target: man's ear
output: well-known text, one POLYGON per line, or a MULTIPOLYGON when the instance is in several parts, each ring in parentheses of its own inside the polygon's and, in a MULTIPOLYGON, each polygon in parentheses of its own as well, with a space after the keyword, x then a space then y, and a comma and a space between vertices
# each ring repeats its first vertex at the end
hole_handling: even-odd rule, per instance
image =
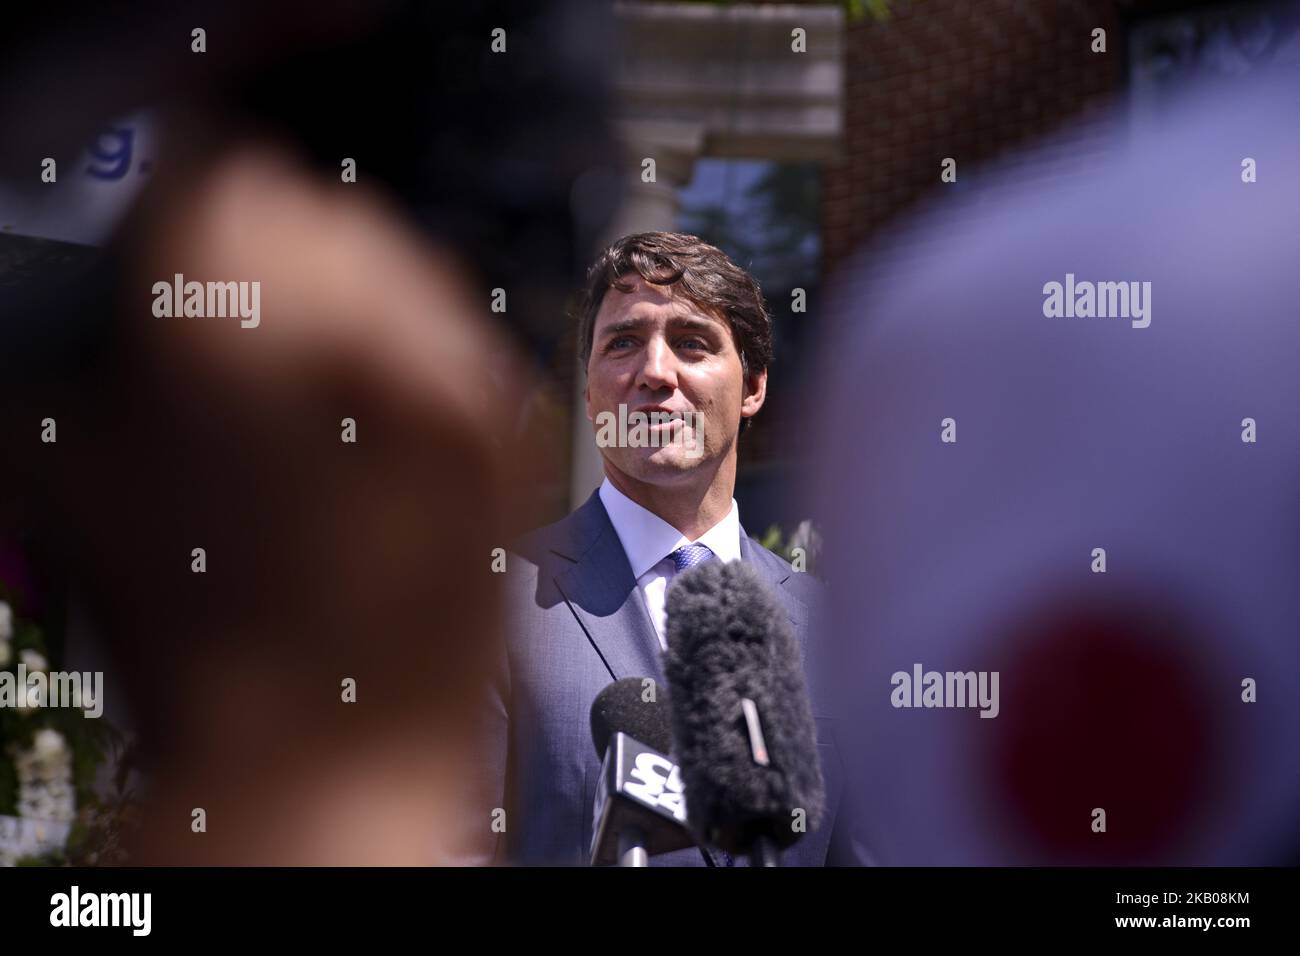
POLYGON ((765 400, 768 375, 767 368, 750 375, 746 382, 746 391, 742 401, 741 416, 746 418, 754 416, 761 408, 765 400))
POLYGON ((591 404, 589 381, 584 387, 583 395, 584 397, 586 417, 587 417, 589 421, 594 421, 591 404))

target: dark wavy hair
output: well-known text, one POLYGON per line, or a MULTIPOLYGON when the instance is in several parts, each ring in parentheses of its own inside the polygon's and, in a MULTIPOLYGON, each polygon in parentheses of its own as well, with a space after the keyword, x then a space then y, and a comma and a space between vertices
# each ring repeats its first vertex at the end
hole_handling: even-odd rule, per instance
POLYGON ((682 294, 701 309, 724 319, 730 327, 746 378, 769 367, 773 359, 772 320, 757 281, 719 249, 690 234, 664 232, 648 232, 625 236, 603 250, 588 270, 586 284, 576 306, 580 355, 584 368, 589 361, 593 343, 595 318, 610 287, 628 293, 635 287, 626 277, 635 273, 647 282, 659 285, 678 285, 682 294))

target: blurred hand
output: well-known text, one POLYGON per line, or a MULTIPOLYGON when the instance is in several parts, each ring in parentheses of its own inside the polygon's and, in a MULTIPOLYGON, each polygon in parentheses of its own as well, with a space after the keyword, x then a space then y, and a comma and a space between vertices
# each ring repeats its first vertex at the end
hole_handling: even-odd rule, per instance
MULTIPOLYGON (((127 685, 141 735, 155 760, 157 786, 134 862, 301 863, 428 863, 438 855, 467 763, 472 711, 499 635, 489 565, 508 466, 502 443, 512 401, 486 386, 494 363, 512 380, 512 359, 451 252, 429 246, 361 186, 319 183, 270 146, 247 146, 203 164, 178 156, 152 184, 125 237, 119 345, 111 362, 67 391, 34 398, 31 408, 57 408, 59 444, 27 451, 29 491, 62 540, 107 632, 119 673, 106 675, 109 687, 127 685), (154 317, 152 285, 178 274, 188 281, 261 282, 261 324, 243 329, 238 318, 154 317), (190 810, 207 809, 209 834, 190 833, 190 810), (357 703, 341 702, 343 679, 356 680, 357 703), (206 572, 191 571, 193 548, 205 548, 206 572), (344 417, 356 420, 356 443, 342 441, 344 417)), ((20 423, 24 439, 36 434, 37 414, 20 423)))

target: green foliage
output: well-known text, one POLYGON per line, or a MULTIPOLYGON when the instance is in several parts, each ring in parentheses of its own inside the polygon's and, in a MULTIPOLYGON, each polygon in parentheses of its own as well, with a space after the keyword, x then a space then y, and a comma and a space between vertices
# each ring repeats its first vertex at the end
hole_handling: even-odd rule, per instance
POLYGON ((804 572, 818 574, 821 545, 821 536, 809 519, 799 523, 793 533, 785 541, 781 527, 774 523, 767 529, 759 540, 761 545, 789 562, 794 563, 794 548, 802 548, 805 563, 804 572))
POLYGON ((880 20, 888 19, 891 14, 890 6, 892 0, 842 0, 847 16, 851 20, 860 20, 868 13, 873 19, 880 20))

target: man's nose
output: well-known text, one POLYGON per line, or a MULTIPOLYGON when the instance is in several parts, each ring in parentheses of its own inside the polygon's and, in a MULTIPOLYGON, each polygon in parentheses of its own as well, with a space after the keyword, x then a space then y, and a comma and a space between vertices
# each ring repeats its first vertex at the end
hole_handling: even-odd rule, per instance
POLYGON ((637 377, 637 386, 656 391, 662 389, 675 390, 677 386, 676 375, 676 357, 665 341, 657 337, 651 339, 644 350, 642 360, 637 377))

